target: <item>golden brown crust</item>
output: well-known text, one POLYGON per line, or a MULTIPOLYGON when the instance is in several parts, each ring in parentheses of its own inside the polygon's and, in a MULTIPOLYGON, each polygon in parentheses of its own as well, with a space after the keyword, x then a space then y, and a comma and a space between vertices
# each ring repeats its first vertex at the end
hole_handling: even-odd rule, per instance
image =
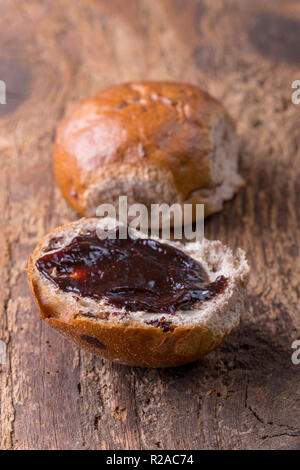
POLYGON ((158 368, 159 367, 172 367, 186 364, 197 360, 220 345, 226 336, 221 335, 213 335, 210 330, 206 330, 198 326, 192 327, 177 327, 172 331, 165 332, 160 328, 149 326, 145 328, 138 324, 127 326, 119 324, 105 325, 85 320, 73 320, 73 322, 65 323, 59 320, 50 318, 47 322, 77 344, 93 353, 122 364, 133 366, 158 368))
MULTIPOLYGON (((206 202, 206 215, 221 208, 223 201, 211 202, 199 189, 212 191, 219 182, 214 181, 210 157, 215 145, 211 131, 217 121, 223 119, 229 127, 229 133, 233 135, 233 126, 223 106, 213 98, 194 85, 168 82, 140 82, 124 84, 112 87, 88 99, 81 101, 59 127, 56 136, 54 154, 54 169, 56 181, 68 203, 79 213, 86 216, 95 215, 95 206, 105 202, 115 202, 110 192, 130 195, 130 203, 138 202, 146 204, 168 202, 206 202), (101 187, 93 204, 90 200, 96 187, 101 187), (162 186, 165 193, 161 196, 162 186)), ((233 182, 229 198, 237 190, 241 183, 238 178, 233 182)))

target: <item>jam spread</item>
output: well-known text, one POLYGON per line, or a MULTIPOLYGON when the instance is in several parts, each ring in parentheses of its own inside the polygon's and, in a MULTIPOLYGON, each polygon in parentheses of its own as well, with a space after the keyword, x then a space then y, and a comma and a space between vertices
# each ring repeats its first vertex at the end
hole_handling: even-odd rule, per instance
POLYGON ((98 238, 96 232, 89 232, 73 239, 69 245, 57 251, 46 254, 37 260, 36 265, 39 271, 55 285, 65 292, 71 292, 79 296, 97 299, 104 299, 107 304, 130 311, 138 311, 174 313, 178 309, 186 310, 192 307, 196 302, 209 299, 223 291, 227 285, 227 279, 223 276, 219 276, 214 282, 210 283, 206 272, 200 264, 180 250, 172 246, 150 239, 130 238, 129 233, 127 239, 120 239, 117 232, 116 239, 109 238, 103 239, 98 238))

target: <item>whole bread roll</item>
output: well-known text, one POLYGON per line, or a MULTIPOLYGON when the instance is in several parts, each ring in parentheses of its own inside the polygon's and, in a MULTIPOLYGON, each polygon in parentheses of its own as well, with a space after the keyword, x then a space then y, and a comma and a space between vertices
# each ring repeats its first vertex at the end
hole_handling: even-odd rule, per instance
MULTIPOLYGON (((28 278, 31 291, 43 319, 50 325, 80 346, 94 353, 116 362, 133 366, 154 367, 171 367, 185 364, 197 360, 219 346, 239 324, 240 316, 244 309, 244 296, 249 270, 244 251, 239 249, 234 253, 220 242, 207 240, 185 244, 167 240, 158 240, 162 243, 176 248, 202 266, 208 277, 209 282, 214 283, 221 275, 227 279, 225 288, 213 297, 198 301, 187 309, 178 308, 171 313, 164 310, 152 312, 140 310, 127 311, 121 306, 117 307, 109 304, 105 298, 93 298, 88 295, 79 295, 77 291, 66 291, 54 284, 49 276, 38 269, 39 260, 43 257, 53 256, 65 249, 77 237, 92 233, 99 225, 99 218, 86 218, 60 227, 44 237, 35 249, 29 261, 28 270, 28 278)), ((112 264, 105 278, 110 279, 116 266, 112 264)), ((133 230, 135 237, 143 237, 142 233, 133 230)), ((69 276, 73 277, 75 273, 68 270, 69 276)), ((151 265, 151 255, 146 263, 151 265)), ((189 270, 187 277, 191 275, 189 270)))
POLYGON ((56 181, 68 203, 80 214, 86 216, 95 216, 97 207, 104 203, 113 204, 118 212, 119 196, 127 195, 129 204, 142 203, 149 208, 151 204, 205 203, 205 216, 221 210, 224 201, 230 199, 244 182, 238 173, 238 155, 236 138, 233 123, 222 104, 196 86, 182 83, 148 81, 127 83, 111 87, 92 97, 79 102, 71 114, 66 117, 58 128, 55 141, 54 160, 54 170, 56 181))

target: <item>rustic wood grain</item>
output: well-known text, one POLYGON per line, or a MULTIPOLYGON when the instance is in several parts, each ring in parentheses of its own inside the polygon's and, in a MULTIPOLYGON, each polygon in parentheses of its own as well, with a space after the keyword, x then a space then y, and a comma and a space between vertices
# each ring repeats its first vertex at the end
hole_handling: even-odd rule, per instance
POLYGON ((300 338, 299 301, 299 229, 300 183, 299 106, 291 104, 291 82, 300 78, 300 1, 260 0, 245 1, 151 0, 4 1, 0 0, 0 78, 7 83, 7 105, 0 105, 0 271, 0 339, 7 343, 7 363, 0 367, 0 448, 7 449, 300 449, 300 367, 291 363, 292 341, 300 338), (30 296, 24 271, 28 256, 41 236, 58 225, 78 217, 66 205, 54 185, 51 166, 53 137, 57 123, 77 100, 113 83, 144 78, 190 81, 207 89, 226 105, 237 122, 240 144, 241 169, 248 185, 222 212, 209 218, 205 227, 207 237, 220 239, 233 248, 240 246, 246 250, 252 268, 246 312, 240 327, 221 348, 199 362, 185 367, 165 370, 136 369, 112 364, 79 350, 41 322, 30 296))

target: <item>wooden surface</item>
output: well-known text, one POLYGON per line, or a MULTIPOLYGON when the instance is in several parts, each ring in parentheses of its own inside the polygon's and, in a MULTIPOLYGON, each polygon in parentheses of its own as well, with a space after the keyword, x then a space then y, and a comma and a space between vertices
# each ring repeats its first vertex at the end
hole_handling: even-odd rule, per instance
POLYGON ((300 367, 291 363, 292 342, 300 337, 299 292, 299 255, 300 107, 291 103, 291 82, 300 78, 300 4, 298 0, 205 1, 189 0, 78 0, 10 1, 0 0, 0 78, 7 83, 7 105, 0 105, 0 215, 0 339, 7 343, 7 363, 0 367, 0 448, 5 449, 280 449, 300 448, 300 367), (233 248, 240 246, 246 250, 252 268, 246 312, 240 327, 221 348, 199 362, 182 368, 163 370, 136 369, 112 364, 79 350, 41 322, 30 296, 24 271, 28 256, 40 238, 55 227, 78 217, 66 205, 53 182, 51 159, 54 132, 58 122, 77 100, 114 83, 142 78, 183 80, 201 85, 224 103, 237 122, 240 144, 241 170, 247 181, 246 188, 218 214, 206 220, 205 230, 207 238, 220 239, 233 248))

